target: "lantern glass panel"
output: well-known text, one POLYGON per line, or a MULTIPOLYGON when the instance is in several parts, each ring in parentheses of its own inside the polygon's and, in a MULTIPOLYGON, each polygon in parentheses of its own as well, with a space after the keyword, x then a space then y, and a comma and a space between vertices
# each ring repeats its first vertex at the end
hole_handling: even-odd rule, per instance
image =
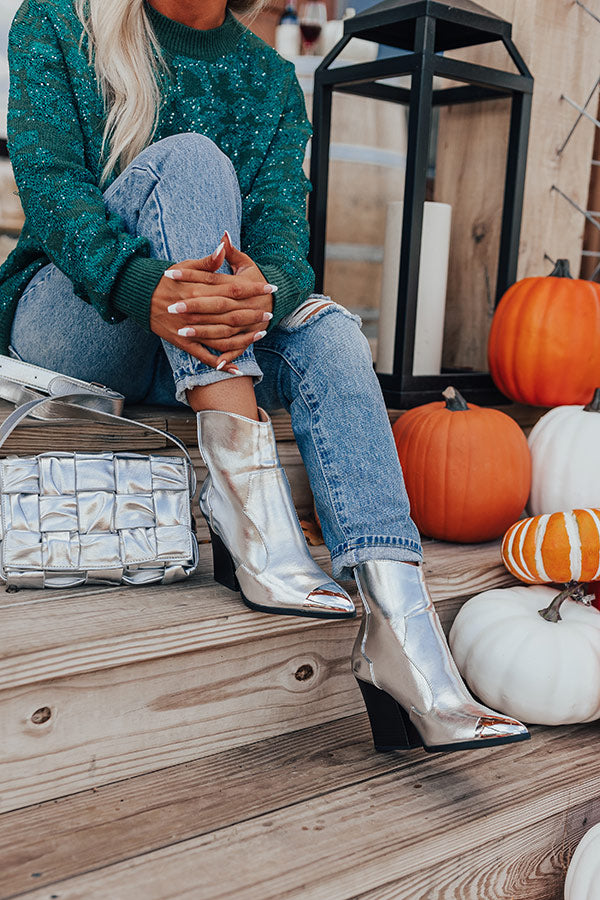
MULTIPOLYGON (((403 199, 405 181, 408 113, 406 106, 334 90, 332 99, 331 140, 329 155, 325 262, 323 291, 362 317, 364 332, 371 341, 376 340, 378 314, 381 292, 383 249, 385 240, 387 202, 403 199)), ((410 76, 391 80, 410 88, 410 76)))
MULTIPOLYGON (((433 133, 435 140, 432 148, 433 168, 428 185, 428 197, 437 203, 449 204, 452 209, 442 357, 442 371, 472 371, 487 372, 487 340, 495 307, 511 106, 510 98, 503 98, 479 102, 437 106, 439 118, 433 133)), ((456 90, 456 83, 436 77, 433 91, 456 90)), ((435 259, 425 259, 425 266, 435 265, 435 259)))

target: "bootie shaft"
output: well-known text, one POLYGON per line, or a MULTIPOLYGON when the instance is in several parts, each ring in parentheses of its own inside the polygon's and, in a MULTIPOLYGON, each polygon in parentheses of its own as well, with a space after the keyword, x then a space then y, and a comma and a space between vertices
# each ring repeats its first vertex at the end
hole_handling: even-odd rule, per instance
POLYGON ((209 526, 213 543, 214 578, 231 590, 240 590, 244 601, 251 608, 265 612, 321 618, 346 618, 355 616, 355 607, 350 596, 319 567, 310 554, 294 505, 287 477, 279 459, 275 437, 270 416, 259 406, 260 421, 224 411, 206 410, 198 413, 198 438, 200 451, 209 471, 200 494, 200 508, 209 526))
POLYGON ((417 735, 424 748, 432 752, 467 749, 526 740, 530 734, 521 723, 479 704, 470 694, 453 659, 424 579, 421 566, 413 566, 394 560, 370 560, 356 565, 354 574, 364 607, 363 620, 353 649, 352 666, 368 708, 376 749, 406 749, 413 745, 417 735))

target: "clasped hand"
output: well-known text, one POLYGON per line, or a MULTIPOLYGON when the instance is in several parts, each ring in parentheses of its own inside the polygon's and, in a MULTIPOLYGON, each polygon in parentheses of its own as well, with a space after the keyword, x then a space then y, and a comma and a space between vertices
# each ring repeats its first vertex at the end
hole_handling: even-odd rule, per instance
POLYGON ((231 364, 246 348, 264 335, 268 321, 272 318, 273 294, 277 287, 266 282, 260 270, 248 255, 233 247, 226 231, 222 242, 213 255, 197 260, 185 260, 166 271, 154 292, 151 303, 150 326, 154 333, 210 366, 234 373, 240 370, 231 364), (233 274, 217 273, 224 260, 229 261, 233 274), (219 355, 212 354, 207 348, 219 351, 219 355))

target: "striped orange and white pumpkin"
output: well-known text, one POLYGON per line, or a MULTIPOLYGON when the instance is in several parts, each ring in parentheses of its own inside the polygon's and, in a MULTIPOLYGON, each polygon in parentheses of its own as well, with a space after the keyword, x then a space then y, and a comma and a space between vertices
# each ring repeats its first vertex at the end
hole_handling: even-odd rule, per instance
POLYGON ((501 550, 503 562, 509 571, 522 581, 531 584, 600 581, 600 509, 587 508, 540 515, 518 521, 508 529, 504 536, 501 550))

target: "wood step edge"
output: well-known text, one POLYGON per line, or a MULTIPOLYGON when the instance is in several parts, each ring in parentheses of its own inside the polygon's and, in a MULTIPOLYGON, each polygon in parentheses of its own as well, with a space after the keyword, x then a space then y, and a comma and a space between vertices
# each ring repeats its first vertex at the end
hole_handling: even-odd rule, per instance
MULTIPOLYGON (((145 432, 124 423, 108 430, 106 424, 76 420, 66 423, 42 423, 29 419, 7 440, 1 455, 36 453, 50 450, 127 450, 148 451, 167 448, 171 444, 152 432, 145 432)), ((190 411, 154 406, 134 406, 125 408, 124 415, 173 434, 190 447, 197 447, 196 416, 190 411)), ((539 418, 546 412, 548 408, 509 404, 505 406, 493 407, 511 416, 527 433, 539 418)), ((295 442, 290 416, 284 409, 271 413, 274 432, 278 443, 295 442)), ((0 423, 14 409, 13 405, 0 399, 0 423)), ((390 424, 394 423, 406 410, 388 409, 390 424)))
MULTIPOLYGON (((49 599, 39 597, 39 592, 24 592, 35 598, 11 601, 0 610, 0 627, 5 635, 0 662, 0 690, 166 657, 203 649, 225 648, 286 633, 291 636, 307 630, 326 628, 332 621, 257 613, 247 609, 237 596, 214 583, 210 574, 209 547, 204 545, 204 574, 169 587, 170 602, 166 602, 162 587, 101 589, 97 591, 63 592, 49 599), (203 594, 208 601, 201 604, 203 594)), ((498 561, 497 542, 484 545, 443 545, 432 542, 426 546, 425 573, 432 597, 447 628, 465 598, 486 589, 514 584, 515 580, 498 561)), ((324 548, 313 548, 313 557, 329 572, 328 555, 324 548)), ((356 620, 346 620, 350 642, 356 631, 356 620)), ((344 581, 344 585, 359 606, 355 585, 344 581)))

